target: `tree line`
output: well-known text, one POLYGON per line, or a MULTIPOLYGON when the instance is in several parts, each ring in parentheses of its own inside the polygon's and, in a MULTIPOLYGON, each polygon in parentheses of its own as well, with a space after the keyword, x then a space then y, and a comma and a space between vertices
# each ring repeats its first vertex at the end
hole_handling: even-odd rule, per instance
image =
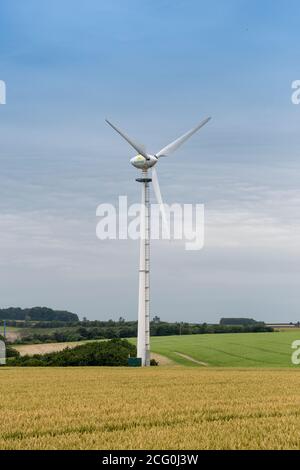
POLYGON ((23 309, 18 307, 12 307, 4 309, 0 309, 0 320, 4 320, 35 321, 55 321, 55 320, 63 322, 78 322, 79 320, 78 315, 67 311, 56 310, 46 307, 37 307, 27 308, 23 309))
MULTIPOLYGON (((92 340, 122 338, 131 338, 137 336, 137 322, 100 322, 103 326, 82 326, 82 321, 79 326, 68 327, 42 333, 41 331, 34 332, 31 328, 27 335, 25 329, 22 333, 21 338, 15 341, 15 344, 26 344, 81 341, 86 340, 92 340)), ((212 334, 260 332, 272 332, 273 328, 267 326, 263 323, 259 323, 240 325, 221 325, 199 324, 179 323, 157 322, 152 321, 150 325, 150 332, 151 336, 171 336, 182 335, 205 334, 212 334)), ((90 322, 94 324, 98 322, 90 322)))

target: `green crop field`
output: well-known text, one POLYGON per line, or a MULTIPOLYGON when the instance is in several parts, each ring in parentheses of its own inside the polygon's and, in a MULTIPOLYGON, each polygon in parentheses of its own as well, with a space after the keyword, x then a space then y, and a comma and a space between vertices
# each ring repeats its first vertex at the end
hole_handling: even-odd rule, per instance
MULTIPOLYGON (((175 364, 194 367, 203 367, 207 366, 214 367, 265 367, 269 368, 278 367, 299 367, 292 364, 291 357, 293 352, 292 343, 296 340, 300 340, 300 330, 269 333, 221 334, 180 336, 158 337, 151 337, 151 351, 161 364, 170 366, 171 361, 175 364), (166 362, 164 358, 170 359, 166 362)), ((27 354, 31 355, 33 354, 50 352, 60 350, 66 347, 76 346, 85 342, 76 342, 72 343, 56 343, 32 345, 21 345, 16 347, 22 355, 27 354)), ((132 342, 136 342, 136 339, 131 339, 132 342)))
POLYGON ((292 345, 293 341, 300 340, 300 330, 269 333, 222 334, 164 337, 153 337, 151 340, 151 347, 152 351, 165 356, 180 364, 199 367, 201 364, 192 361, 192 359, 209 366, 232 367, 294 367, 291 361, 291 357, 293 352, 292 345))

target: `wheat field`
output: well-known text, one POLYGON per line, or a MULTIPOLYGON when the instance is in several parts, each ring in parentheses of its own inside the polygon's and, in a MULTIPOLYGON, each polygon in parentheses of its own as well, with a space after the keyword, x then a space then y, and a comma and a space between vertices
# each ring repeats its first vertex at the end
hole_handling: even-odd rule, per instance
POLYGON ((105 368, 0 368, 1 413, 0 422, 0 449, 203 449, 298 449, 300 441, 300 374, 294 370, 215 369, 154 367, 149 369, 105 368))

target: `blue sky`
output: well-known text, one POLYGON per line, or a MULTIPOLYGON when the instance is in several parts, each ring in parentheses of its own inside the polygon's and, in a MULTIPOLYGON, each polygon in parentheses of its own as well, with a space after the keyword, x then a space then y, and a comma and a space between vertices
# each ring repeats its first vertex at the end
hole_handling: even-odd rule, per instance
POLYGON ((271 1, 129 0, 125 1, 29 0, 2 0, 0 10, 0 78, 7 84, 7 104, 0 107, 1 170, 0 231, 0 295, 2 307, 42 305, 72 310, 90 318, 136 318, 138 245, 134 242, 101 242, 95 238, 96 206, 102 202, 116 203, 119 194, 127 194, 133 203, 139 200, 139 188, 134 184, 135 170, 128 164, 133 152, 103 122, 108 116, 155 151, 208 115, 214 116, 212 122, 173 156, 161 162, 159 174, 165 202, 196 202, 206 204, 206 242, 204 251, 191 254, 172 244, 154 243, 152 251, 152 312, 168 320, 216 321, 223 315, 247 315, 271 321, 299 320, 300 220, 300 154, 299 137, 300 107, 291 104, 291 82, 300 78, 298 54, 300 10, 299 1, 271 1))

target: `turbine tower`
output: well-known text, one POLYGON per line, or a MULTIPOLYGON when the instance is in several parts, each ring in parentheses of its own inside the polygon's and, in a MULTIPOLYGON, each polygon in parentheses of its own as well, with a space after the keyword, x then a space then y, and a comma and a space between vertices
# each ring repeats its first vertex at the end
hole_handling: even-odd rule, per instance
POLYGON ((108 120, 105 121, 132 146, 138 154, 130 160, 131 164, 142 172, 140 177, 135 180, 142 184, 141 212, 140 235, 140 251, 139 274, 138 324, 137 355, 141 360, 142 366, 150 366, 150 227, 150 183, 152 183, 157 202, 159 205, 165 230, 168 234, 168 225, 155 166, 160 158, 165 157, 176 150, 195 133, 205 125, 211 118, 209 117, 202 121, 195 127, 177 139, 166 146, 154 155, 147 153, 146 148, 132 139, 126 134, 108 120), (151 168, 151 178, 148 172, 151 168))

